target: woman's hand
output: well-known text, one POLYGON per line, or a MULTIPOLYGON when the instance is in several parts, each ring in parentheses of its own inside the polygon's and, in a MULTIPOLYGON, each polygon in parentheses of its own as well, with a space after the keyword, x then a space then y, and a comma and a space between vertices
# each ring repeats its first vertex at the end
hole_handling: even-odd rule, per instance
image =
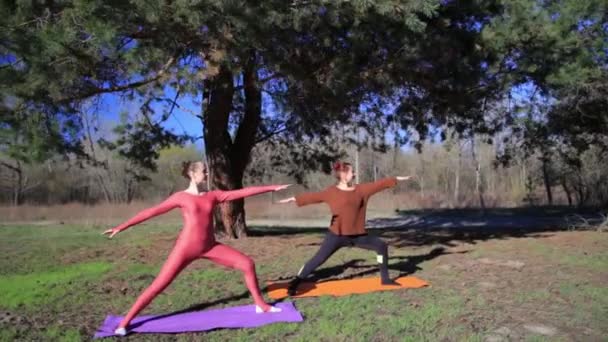
POLYGON ((404 181, 409 180, 415 177, 413 176, 398 176, 395 178, 399 181, 404 181))
POLYGON ((277 203, 282 204, 290 203, 291 202, 295 202, 295 197, 291 197, 289 198, 283 199, 278 201, 277 203))
POLYGON ((283 190, 291 186, 291 184, 287 184, 285 185, 281 185, 277 187, 274 191, 276 192, 277 191, 283 190))
POLYGON ((115 228, 111 228, 113 229, 109 229, 103 232, 103 235, 108 235, 109 233, 109 237, 110 239, 114 236, 120 232, 121 231, 115 228))

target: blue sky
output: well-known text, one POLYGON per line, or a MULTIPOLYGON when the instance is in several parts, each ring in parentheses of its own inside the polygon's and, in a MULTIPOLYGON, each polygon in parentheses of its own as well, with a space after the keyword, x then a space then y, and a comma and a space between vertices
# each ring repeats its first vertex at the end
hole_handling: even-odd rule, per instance
MULTIPOLYGON (((105 127, 111 127, 115 125, 119 122, 121 113, 125 112, 134 115, 138 113, 142 102, 137 100, 129 101, 113 94, 108 94, 103 96, 100 104, 94 109, 102 120, 105 127)), ((172 115, 164 123, 165 127, 177 134, 186 134, 197 137, 202 136, 202 123, 200 119, 192 114, 179 108, 175 108, 172 115)), ((201 109, 196 105, 191 97, 183 96, 178 102, 181 107, 199 114, 201 109)), ((161 106, 155 104, 156 116, 160 118, 161 112, 161 106)), ((170 97, 174 96, 174 92, 168 90, 165 96, 170 97)), ((199 148, 202 148, 202 140, 198 140, 195 145, 199 148)))
MULTIPOLYGON (((202 136, 203 130, 203 126, 201 120, 190 112, 200 113, 201 109, 190 96, 182 96, 178 102, 179 106, 185 109, 175 108, 172 115, 163 123, 165 127, 177 134, 187 134, 191 136, 198 137, 202 136)), ((98 115, 103 121, 106 128, 115 126, 119 121, 121 113, 125 112, 134 115, 139 112, 141 101, 136 100, 132 101, 124 100, 120 96, 112 94, 107 94, 102 97, 102 103, 95 107, 98 115)), ((277 110, 274 106, 265 101, 263 110, 267 112, 277 110)), ((153 107, 156 109, 156 117, 160 118, 162 111, 162 107, 160 104, 153 107)), ((175 94, 173 90, 167 90, 165 96, 172 99, 175 94)), ((202 149, 203 143, 201 138, 194 143, 198 148, 202 149)), ((390 143, 393 139, 393 134, 387 132, 386 137, 390 143)), ((406 146, 405 149, 410 148, 406 146)))
MULTIPOLYGON (((177 134, 185 134, 196 137, 202 136, 203 128, 201 120, 192 113, 201 113, 200 107, 190 95, 181 97, 178 101, 179 106, 184 109, 175 108, 172 115, 163 123, 165 127, 177 134)), ((130 101, 121 98, 120 96, 112 94, 103 95, 100 105, 95 108, 105 127, 112 127, 119 122, 120 114, 124 112, 134 115, 139 112, 141 101, 136 100, 130 101)), ((531 96, 535 88, 530 82, 519 86, 512 89, 511 94, 515 102, 523 102, 531 96)), ((175 94, 172 89, 167 89, 165 96, 169 98, 173 98, 175 94)), ((160 104, 154 106, 157 112, 156 116, 160 118, 162 107, 160 104)), ((203 149, 203 143, 201 138, 195 142, 196 148, 203 149)), ((393 137, 393 133, 387 133, 386 138, 389 144, 392 144, 393 137)), ((262 110, 276 110, 266 102, 267 107, 262 110)), ((410 150, 412 146, 403 146, 402 149, 406 150, 410 150)), ((433 140, 438 141, 439 132, 433 140)))

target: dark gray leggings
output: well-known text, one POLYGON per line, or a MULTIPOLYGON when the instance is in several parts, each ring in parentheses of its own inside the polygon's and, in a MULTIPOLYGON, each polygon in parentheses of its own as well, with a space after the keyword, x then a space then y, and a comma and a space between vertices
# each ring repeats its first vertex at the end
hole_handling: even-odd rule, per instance
POLYGON ((383 282, 389 280, 388 263, 388 251, 387 244, 379 238, 375 236, 366 235, 336 235, 329 230, 324 239, 320 248, 314 256, 303 267, 297 275, 298 278, 303 279, 309 276, 315 269, 321 265, 332 255, 339 249, 343 247, 350 247, 352 246, 375 251, 382 259, 380 266, 381 277, 383 282))

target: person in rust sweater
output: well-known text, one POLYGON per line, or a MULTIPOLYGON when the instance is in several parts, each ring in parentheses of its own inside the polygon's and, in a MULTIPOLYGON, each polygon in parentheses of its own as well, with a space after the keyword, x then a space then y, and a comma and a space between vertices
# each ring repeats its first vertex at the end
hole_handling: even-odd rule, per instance
POLYGON ((287 289, 290 296, 296 295, 298 285, 304 279, 340 248, 354 246, 375 251, 377 255, 377 260, 380 265, 381 281, 383 285, 399 285, 389 278, 388 265, 388 253, 386 243, 376 236, 368 235, 365 229, 366 213, 366 207, 370 197, 378 192, 396 185, 397 181, 409 180, 412 176, 402 177, 392 177, 369 183, 358 184, 354 186, 349 185, 354 175, 352 164, 338 161, 334 166, 334 173, 339 182, 335 185, 329 187, 322 191, 305 193, 279 201, 279 203, 295 202, 299 206, 320 203, 326 203, 332 212, 331 225, 319 250, 300 270, 287 289))

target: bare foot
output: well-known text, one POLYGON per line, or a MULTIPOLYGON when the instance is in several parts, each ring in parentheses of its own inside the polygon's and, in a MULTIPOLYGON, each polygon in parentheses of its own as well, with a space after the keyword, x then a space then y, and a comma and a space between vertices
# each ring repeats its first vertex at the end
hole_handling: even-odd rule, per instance
POLYGON ((116 335, 121 336, 125 336, 127 335, 127 331, 126 328, 122 327, 118 327, 114 332, 116 335))
POLYGON ((383 285, 392 286, 400 286, 402 285, 398 283, 393 280, 389 279, 388 280, 384 280, 380 283, 383 285))
POLYGON ((277 307, 266 304, 263 305, 265 306, 262 306, 256 305, 256 313, 260 314, 263 313, 277 313, 282 311, 282 309, 277 307))

